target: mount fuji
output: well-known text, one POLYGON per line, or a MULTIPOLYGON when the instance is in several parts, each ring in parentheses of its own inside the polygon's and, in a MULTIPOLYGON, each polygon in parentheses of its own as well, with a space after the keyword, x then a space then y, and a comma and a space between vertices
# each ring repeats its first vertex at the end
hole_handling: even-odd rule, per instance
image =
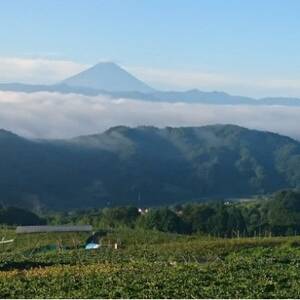
POLYGON ((106 62, 104 63, 99 63, 90 68, 79 73, 69 78, 65 79, 62 83, 70 87, 75 87, 88 88, 98 90, 103 90, 109 92, 130 92, 151 93, 155 90, 149 86, 129 73, 119 66, 114 63, 110 62, 106 62))

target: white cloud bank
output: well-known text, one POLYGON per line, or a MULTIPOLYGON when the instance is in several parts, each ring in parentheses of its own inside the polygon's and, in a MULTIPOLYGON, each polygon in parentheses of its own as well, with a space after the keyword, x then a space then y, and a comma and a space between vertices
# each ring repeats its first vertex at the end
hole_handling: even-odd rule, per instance
POLYGON ((101 132, 112 126, 121 125, 133 126, 144 125, 154 125, 159 127, 170 126, 198 126, 219 123, 226 123, 235 124, 251 128, 276 132, 300 139, 299 119, 300 113, 300 107, 266 106, 219 106, 198 104, 168 103, 157 103, 123 99, 112 99, 103 96, 91 97, 73 94, 65 94, 42 92, 32 94, 11 92, 0 92, 0 127, 14 132, 23 136, 38 138, 67 138, 79 135, 101 132))

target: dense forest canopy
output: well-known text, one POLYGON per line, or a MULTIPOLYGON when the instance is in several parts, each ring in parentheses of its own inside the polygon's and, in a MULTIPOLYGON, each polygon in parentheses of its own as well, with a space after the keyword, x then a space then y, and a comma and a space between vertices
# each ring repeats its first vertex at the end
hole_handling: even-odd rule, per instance
POLYGON ((268 198, 252 200, 243 202, 229 202, 215 201, 203 203, 190 203, 165 207, 151 208, 139 214, 138 208, 130 206, 100 209, 100 210, 83 211, 71 214, 62 213, 52 216, 48 221, 53 222, 90 223, 97 227, 112 228, 122 226, 136 227, 161 231, 188 234, 196 233, 206 235, 230 237, 247 236, 280 235, 294 235, 300 232, 300 192, 289 190, 284 190, 274 194, 268 198))
POLYGON ((8 225, 35 225, 48 223, 53 225, 64 224, 89 224, 93 225, 95 229, 114 229, 122 227, 135 228, 185 234, 198 234, 225 237, 260 236, 279 235, 295 235, 300 233, 300 192, 289 190, 283 190, 272 195, 271 197, 241 202, 232 202, 212 201, 204 203, 189 203, 176 205, 142 209, 132 206, 122 206, 110 208, 81 210, 77 210, 69 212, 49 212, 40 217, 33 213, 17 208, 4 208, 0 210, 0 223, 8 225))

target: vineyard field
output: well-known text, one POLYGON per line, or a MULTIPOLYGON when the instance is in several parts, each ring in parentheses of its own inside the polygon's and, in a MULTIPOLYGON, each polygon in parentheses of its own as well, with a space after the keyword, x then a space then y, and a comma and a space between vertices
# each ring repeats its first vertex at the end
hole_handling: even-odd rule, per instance
POLYGON ((62 235, 58 236, 54 234, 46 235, 37 234, 33 235, 15 236, 13 230, 6 230, 1 234, 15 239, 13 243, 1 246, 0 265, 0 298, 300 298, 300 236, 228 239, 168 234, 150 231, 130 230, 117 230, 107 236, 103 247, 96 250, 84 250, 82 246, 85 239, 84 234, 75 236, 62 235), (118 240, 121 246, 116 250, 109 246, 114 240, 118 240), (58 244, 62 247, 53 247, 58 244))

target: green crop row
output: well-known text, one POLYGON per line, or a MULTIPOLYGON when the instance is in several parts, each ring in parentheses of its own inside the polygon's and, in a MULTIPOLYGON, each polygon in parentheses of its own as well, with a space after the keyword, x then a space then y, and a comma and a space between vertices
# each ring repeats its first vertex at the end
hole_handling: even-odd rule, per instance
MULTIPOLYGON (((36 247, 33 241, 31 250, 28 246, 22 248, 22 237, 19 237, 15 248, 11 246, 2 249, 0 256, 0 298, 7 298, 300 298, 300 256, 299 237, 284 237, 257 239, 206 239, 202 237, 192 236, 187 237, 157 233, 149 232, 149 243, 137 234, 134 242, 134 232, 116 232, 110 238, 117 238, 123 241, 118 250, 106 247, 95 250, 87 251, 79 247, 57 249, 36 247)), ((40 236, 40 244, 45 245, 56 240, 56 235, 40 236)), ((39 240, 38 235, 31 238, 35 241, 39 240)), ((23 241, 31 237, 26 236, 23 241)))

